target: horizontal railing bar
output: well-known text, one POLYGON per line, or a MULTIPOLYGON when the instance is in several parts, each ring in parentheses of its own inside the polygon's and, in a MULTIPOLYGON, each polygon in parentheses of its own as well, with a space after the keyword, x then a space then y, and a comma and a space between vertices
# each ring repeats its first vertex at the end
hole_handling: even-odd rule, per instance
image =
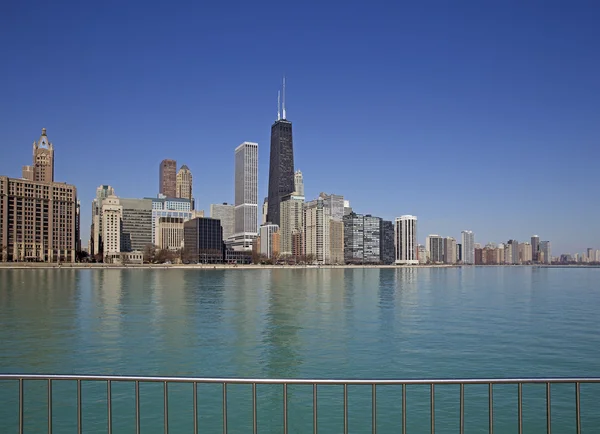
POLYGON ((287 384, 352 385, 410 385, 453 384, 526 384, 589 383, 600 383, 600 377, 575 377, 553 378, 496 378, 430 379, 312 379, 304 378, 300 379, 252 378, 180 377, 137 376, 111 375, 67 375, 51 374, 47 375, 39 374, 0 374, 0 381, 13 380, 62 380, 73 381, 77 380, 88 381, 158 382, 187 383, 244 384, 287 384))

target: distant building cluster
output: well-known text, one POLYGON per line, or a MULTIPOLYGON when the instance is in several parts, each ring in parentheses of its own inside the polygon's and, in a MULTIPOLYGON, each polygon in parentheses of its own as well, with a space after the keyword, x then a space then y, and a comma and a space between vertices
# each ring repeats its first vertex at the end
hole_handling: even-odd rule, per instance
MULTIPOLYGON (((111 185, 100 185, 92 202, 89 245, 87 251, 91 260, 110 263, 143 262, 226 263, 259 263, 388 265, 449 264, 483 265, 573 263, 600 263, 600 250, 589 249, 581 254, 552 256, 551 243, 535 235, 524 243, 513 239, 500 243, 478 244, 472 231, 462 231, 459 240, 430 233, 422 246, 417 243, 418 218, 407 214, 389 221, 371 214, 357 214, 343 195, 321 192, 315 199, 305 201, 304 174, 294 166, 292 123, 286 118, 284 81, 282 106, 278 105, 277 119, 271 127, 269 163, 268 195, 258 209, 258 143, 244 142, 234 149, 234 202, 210 204, 209 217, 195 207, 192 172, 185 163, 178 170, 176 160, 165 159, 159 163, 158 194, 154 197, 123 199, 111 185)), ((80 225, 80 207, 75 186, 54 181, 54 147, 43 128, 41 137, 34 142, 32 164, 23 167, 21 179, 0 176, 0 260, 7 261, 74 262, 81 256, 80 225)))

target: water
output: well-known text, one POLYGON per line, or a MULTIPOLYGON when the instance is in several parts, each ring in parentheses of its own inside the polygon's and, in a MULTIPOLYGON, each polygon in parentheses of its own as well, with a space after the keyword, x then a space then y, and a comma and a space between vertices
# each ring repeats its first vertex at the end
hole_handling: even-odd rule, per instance
MULTIPOLYGON (((600 376, 600 269, 559 269, 516 267, 474 267, 443 269, 151 270, 0 270, 0 372, 245 377, 370 378, 600 376)), ((91 383, 83 385, 84 429, 86 433, 106 432, 106 383, 91 383)), ((76 384, 56 381, 53 394, 54 432, 73 432, 76 426, 76 384)), ((282 432, 282 386, 258 386, 259 432, 282 432)), ((340 433, 343 425, 342 386, 324 386, 319 389, 319 432, 340 433)), ((228 388, 228 432, 251 432, 251 386, 239 385, 228 388)), ((192 431, 191 385, 169 385, 169 425, 172 433, 192 431)), ((289 386, 290 433, 312 432, 312 386, 289 386)), ((552 388, 552 419, 554 432, 575 433, 573 385, 557 385, 552 388)), ((458 386, 436 387, 436 433, 457 433, 458 415, 458 386)), ((516 385, 494 387, 495 433, 516 433, 516 385)), ((162 384, 141 385, 142 433, 163 432, 162 384)), ((199 422, 203 432, 222 432, 221 387, 199 386, 199 422)), ((134 389, 131 383, 113 384, 113 432, 131 432, 134 425, 134 389)), ((29 433, 46 430, 46 383, 28 382, 25 389, 26 427, 29 433)), ((378 388, 378 432, 399 432, 401 395, 399 387, 378 388)), ((371 388, 352 385, 349 389, 349 432, 370 432, 371 388)), ((429 387, 414 386, 407 389, 408 427, 410 432, 429 432, 429 387)), ((466 386, 466 432, 481 432, 487 429, 487 386, 466 386)), ((525 385, 524 390, 525 432, 545 432, 545 386, 525 385)), ((17 383, 0 381, 0 432, 17 432, 17 383)), ((582 386, 583 432, 591 432, 600 425, 600 386, 582 386)))

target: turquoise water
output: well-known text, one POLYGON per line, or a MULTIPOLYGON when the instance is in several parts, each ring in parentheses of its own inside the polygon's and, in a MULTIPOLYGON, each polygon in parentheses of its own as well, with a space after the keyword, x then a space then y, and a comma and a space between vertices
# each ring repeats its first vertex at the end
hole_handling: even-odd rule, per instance
MULTIPOLYGON (((209 377, 364 378, 600 376, 600 269, 556 269, 521 267, 473 267, 441 269, 156 270, 0 270, 0 373, 37 373, 199 376, 209 377)), ((282 386, 258 386, 258 432, 282 433, 282 386)), ((342 386, 324 386, 319 389, 319 432, 340 433, 344 424, 342 386)), ((84 433, 106 432, 106 384, 92 383, 83 385, 84 433)), ((72 432, 76 426, 76 384, 56 381, 53 394, 54 432, 72 432)), ((252 432, 251 387, 241 385, 228 388, 228 413, 229 433, 252 432)), ((312 386, 289 386, 289 433, 312 432, 312 386)), ((192 432, 191 385, 169 385, 169 426, 172 432, 192 432)), ((198 388, 199 421, 202 432, 222 433, 221 386, 209 385, 198 388)), ((557 385, 552 388, 552 420, 554 433, 575 433, 573 385, 557 385)), ((459 386, 436 387, 436 433, 458 432, 459 386)), ((517 389, 511 385, 494 387, 495 433, 516 433, 517 389)), ((46 383, 28 382, 25 387, 26 432, 41 432, 47 427, 46 383)), ((162 384, 141 385, 142 433, 163 432, 162 384)), ((378 432, 399 432, 401 417, 401 390, 394 387, 379 387, 378 392, 378 432)), ((134 422, 134 384, 113 384, 113 433, 131 432, 134 422)), ((349 432, 370 432, 371 388, 352 385, 349 389, 349 432)), ((545 432, 545 386, 525 385, 524 390, 524 432, 545 432)), ((466 432, 484 432, 488 422, 487 386, 466 386, 466 432)), ((414 386, 407 389, 408 432, 429 432, 429 387, 414 386)), ((17 432, 18 391, 16 382, 0 382, 0 433, 17 432)), ((584 385, 582 391, 583 432, 595 432, 600 424, 600 386, 584 385)))

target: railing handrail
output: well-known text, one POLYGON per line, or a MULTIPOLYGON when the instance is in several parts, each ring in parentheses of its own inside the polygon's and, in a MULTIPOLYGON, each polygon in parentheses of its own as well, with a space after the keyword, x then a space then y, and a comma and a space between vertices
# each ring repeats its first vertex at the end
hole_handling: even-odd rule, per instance
POLYGON ((550 383, 554 384, 567 383, 600 383, 600 377, 532 377, 510 378, 451 378, 389 379, 381 378, 365 379, 321 378, 248 378, 226 377, 197 377, 175 376, 139 376, 117 375, 90 375, 60 374, 0 374, 0 380, 52 380, 117 381, 130 382, 136 381, 145 382, 191 383, 240 384, 273 384, 334 385, 430 385, 488 384, 545 384, 550 383))

